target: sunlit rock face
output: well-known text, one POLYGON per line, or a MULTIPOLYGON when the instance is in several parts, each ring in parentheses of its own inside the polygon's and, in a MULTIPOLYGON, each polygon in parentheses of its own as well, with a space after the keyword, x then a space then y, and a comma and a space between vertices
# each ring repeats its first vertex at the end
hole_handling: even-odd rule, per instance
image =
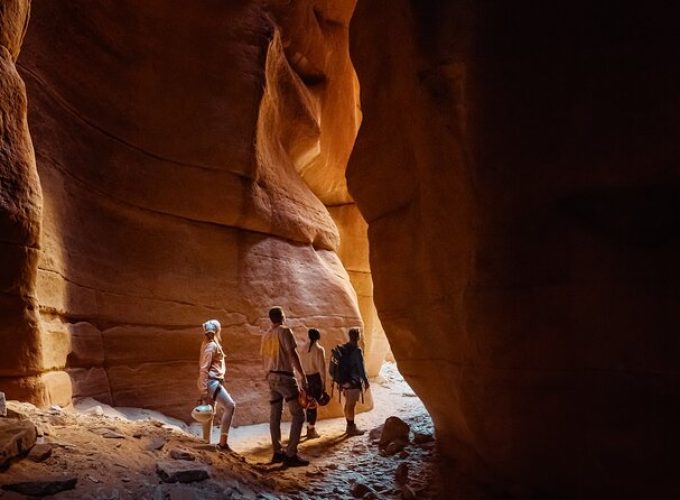
MULTIPOLYGON (((43 192, 42 247, 38 257, 40 194, 26 128, 24 99, 1 101, 13 114, 2 123, 19 131, 7 150, 16 156, 0 168, 18 180, 9 192, 21 205, 4 204, 6 190, 3 177, 0 220, 14 231, 2 251, 14 260, 5 298, 13 323, 0 326, 4 345, 13 334, 21 340, 10 352, 12 364, 2 363, 3 389, 20 375, 47 373, 49 379, 22 393, 7 389, 8 397, 25 397, 42 403, 68 404, 72 397, 90 396, 115 405, 152 407, 186 420, 198 394, 195 387, 201 323, 209 318, 221 319, 228 367, 227 387, 237 402, 236 424, 268 419, 268 396, 259 358, 260 336, 269 306, 282 305, 301 343, 309 327, 320 328, 327 348, 345 340, 348 327, 363 325, 357 295, 339 256, 339 232, 325 205, 351 203, 343 173, 359 124, 358 89, 348 52, 348 25, 354 2, 242 2, 124 1, 88 2, 35 2, 18 66, 28 88, 31 130, 43 192), (41 309, 38 324, 36 297, 41 309)), ((21 97, 21 82, 12 67, 20 43, 2 31, 13 56, 3 55, 3 76, 21 97)), ((24 24, 9 19, 3 5, 1 20, 19 28, 24 24)), ((339 413, 335 401, 326 413, 339 413)))
POLYGON ((38 249, 40 243, 41 197, 32 144, 27 125, 27 106, 25 86, 15 67, 28 20, 30 1, 7 1, 0 4, 0 251, 0 338, 4 347, 0 352, 0 384, 7 392, 25 396, 29 394, 41 399, 46 397, 44 387, 39 378, 41 358, 38 311, 35 290, 38 249))
POLYGON ((497 491, 547 498, 633 498, 678 496, 678 485, 671 470, 677 446, 679 407, 678 361, 680 204, 678 120, 680 104, 674 22, 660 10, 584 2, 515 3, 359 1, 352 23, 352 58, 361 83, 364 120, 348 170, 350 191, 368 222, 376 305, 401 370, 432 412, 444 453, 457 459, 458 471, 469 466, 497 491))

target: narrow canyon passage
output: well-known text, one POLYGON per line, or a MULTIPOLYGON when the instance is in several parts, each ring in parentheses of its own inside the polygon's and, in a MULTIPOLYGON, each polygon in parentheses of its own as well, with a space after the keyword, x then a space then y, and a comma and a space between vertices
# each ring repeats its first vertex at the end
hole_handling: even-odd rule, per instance
MULTIPOLYGON (((1 451, 11 457, 12 467, 0 474, 3 486, 17 473, 39 474, 44 448, 24 447, 39 436, 56 444, 52 473, 78 455, 94 467, 100 441, 116 460, 102 462, 99 476, 114 477, 119 494, 132 479, 115 461, 131 454, 138 477, 156 475, 157 439, 191 450, 194 460, 243 485, 229 487, 233 495, 283 492, 288 487, 234 457, 212 458, 194 439, 152 422, 98 422, 99 416, 73 414, 70 408, 91 398, 111 407, 141 408, 187 422, 196 401, 196 366, 203 322, 212 317, 221 320, 228 368, 225 386, 239 404, 234 423, 240 429, 269 420, 259 349, 270 306, 283 306, 297 343, 304 344, 308 328, 319 328, 326 351, 345 340, 350 328, 362 328, 368 375, 374 378, 391 352, 406 380, 431 414, 439 460, 450 478, 469 480, 470 489, 454 484, 461 498, 574 499, 680 498, 680 484, 675 480, 680 414, 680 286, 680 80, 676 16, 663 2, 621 3, 563 0, 548 2, 476 2, 468 0, 99 0, 1 0, 0 7, 0 397, 9 400, 1 451), (94 440, 81 430, 90 426, 102 434, 94 440)), ((339 418, 342 407, 335 400, 322 411, 322 418, 339 418)), ((243 436, 243 450, 259 462, 265 456, 243 436)), ((331 452, 354 457, 353 446, 343 441, 331 452)), ((321 476, 335 482, 339 473, 329 465, 321 476)), ((392 459, 373 454, 377 472, 392 459)), ((370 395, 360 409, 381 411, 370 395)))

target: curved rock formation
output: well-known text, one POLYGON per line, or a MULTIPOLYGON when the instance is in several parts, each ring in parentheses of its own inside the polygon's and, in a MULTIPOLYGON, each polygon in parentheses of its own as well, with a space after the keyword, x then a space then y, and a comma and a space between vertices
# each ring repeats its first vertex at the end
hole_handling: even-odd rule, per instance
POLYGON ((230 369, 228 386, 237 400, 239 423, 265 420, 268 411, 257 349, 268 306, 283 304, 301 341, 310 325, 322 329, 327 347, 342 340, 347 328, 365 321, 370 370, 376 372, 385 350, 382 321, 400 367, 432 413, 443 452, 454 459, 460 473, 481 476, 495 493, 551 498, 676 497, 673 430, 680 415, 677 368, 679 200, 677 120, 679 78, 674 67, 675 25, 660 9, 601 6, 591 2, 504 3, 362 0, 352 21, 352 52, 362 85, 364 122, 345 180, 344 169, 360 122, 357 79, 347 51, 354 0, 201 2, 190 5, 178 0, 36 2, 18 65, 27 86, 40 183, 26 123, 26 92, 14 66, 26 29, 29 1, 7 0, 0 5, 0 295, 1 387, 11 397, 67 404, 72 396, 91 396, 119 405, 143 405, 185 418, 193 401, 200 322, 212 316, 222 319, 230 369), (380 321, 373 308, 372 272, 380 321))
MULTIPOLYGON (((348 24, 354 3, 298 2, 207 2, 190 8, 182 1, 111 1, 97 4, 80 1, 35 3, 19 66, 30 94, 30 121, 44 197, 40 261, 33 250, 21 276, 34 318, 20 326, 28 331, 10 358, 32 374, 46 373, 51 384, 19 394, 3 384, 10 396, 67 405, 73 397, 90 396, 115 405, 151 407, 184 419, 195 402, 200 323, 210 317, 220 318, 228 357, 228 388, 238 402, 237 424, 267 420, 269 411, 259 359, 259 335, 271 304, 283 305, 301 343, 308 327, 319 327, 327 348, 345 340, 347 328, 363 324, 356 293, 338 255, 339 232, 325 205, 350 202, 343 173, 359 123, 357 84, 348 53, 348 24), (23 351, 43 355, 32 367, 23 351), (40 324, 36 316, 35 289, 40 306, 40 324)), ((30 141, 26 147, 10 145, 9 151, 26 151, 24 183, 34 194, 11 188, 10 193, 28 209, 40 183, 29 175, 30 141)), ((36 207, 30 234, 15 237, 19 249, 37 245, 40 214, 36 207)), ((8 306, 21 320, 22 310, 13 303, 8 306)), ((20 376, 11 365, 2 376, 20 376)), ((22 123, 24 107, 17 109, 17 123, 22 123)), ((325 412, 339 414, 335 401, 325 412)), ((2 21, 25 27, 2 14, 2 21)), ((12 176, 23 171, 9 164, 12 176)), ((11 39, 15 54, 21 41, 11 39)), ((362 305, 370 291, 363 286, 362 305)))
POLYGON ((36 297, 36 269, 40 242, 41 196, 32 143, 26 120, 27 106, 25 86, 14 65, 26 30, 30 8, 30 1, 9 0, 0 4, 0 145, 0 319, 0 337, 3 347, 0 357, 0 383, 5 391, 19 397, 32 396, 39 400, 46 401, 45 387, 40 380, 42 369, 38 307, 36 297))
POLYGON ((364 120, 348 170, 350 190, 368 222, 376 305, 401 370, 431 411, 445 454, 457 458, 458 470, 469 465, 500 491, 550 498, 612 498, 674 497, 680 492, 673 478, 680 395, 678 389, 678 315, 680 179, 678 167, 679 73, 667 63, 676 58, 675 25, 660 9, 620 4, 615 8, 591 2, 497 2, 359 1, 352 23, 352 56, 361 83, 364 120))

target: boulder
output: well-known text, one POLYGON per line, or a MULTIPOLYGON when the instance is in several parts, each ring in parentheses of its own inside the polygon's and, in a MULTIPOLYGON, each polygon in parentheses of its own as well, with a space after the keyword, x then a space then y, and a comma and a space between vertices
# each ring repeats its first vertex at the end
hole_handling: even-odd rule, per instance
POLYGON ((40 443, 33 446, 28 454, 29 459, 35 462, 41 462, 49 458, 52 454, 53 449, 53 445, 45 443, 40 443))
POLYGON ((29 496, 39 497, 53 495, 63 491, 75 489, 77 482, 77 477, 69 477, 67 478, 59 477, 48 478, 4 484, 2 489, 19 493, 29 496))
POLYGON ((398 417, 394 416, 390 416, 386 420, 383 426, 379 442, 380 447, 385 447, 395 441, 400 441, 406 443, 410 442, 409 441, 410 426, 398 417))
POLYGON ((414 432, 414 436, 413 441, 416 444, 421 444, 428 443, 434 441, 434 436, 430 433, 428 433, 414 432))
POLYGON ((181 463, 173 462, 159 462, 157 465, 157 472, 162 481, 168 483, 174 483, 178 482, 183 483, 187 483, 201 481, 205 480, 209 478, 208 470, 203 466, 196 464, 192 464, 190 465, 185 462, 181 463))
POLYGON ((0 421, 0 469, 6 467, 10 462, 14 458, 25 455, 35 444, 37 437, 37 430, 35 425, 28 419, 14 418, 2 418, 0 421))
POLYGON ((7 416, 6 397, 4 392, 0 392, 0 417, 4 417, 7 416))

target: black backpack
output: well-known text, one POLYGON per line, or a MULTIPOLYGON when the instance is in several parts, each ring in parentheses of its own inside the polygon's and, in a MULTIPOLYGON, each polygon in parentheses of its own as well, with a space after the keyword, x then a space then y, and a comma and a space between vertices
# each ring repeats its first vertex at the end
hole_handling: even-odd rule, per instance
POLYGON ((338 345, 331 350, 331 353, 329 365, 329 374, 332 380, 332 388, 331 397, 335 388, 336 384, 340 392, 343 384, 351 382, 353 377, 351 366, 351 357, 352 351, 348 349, 345 345, 338 345))

